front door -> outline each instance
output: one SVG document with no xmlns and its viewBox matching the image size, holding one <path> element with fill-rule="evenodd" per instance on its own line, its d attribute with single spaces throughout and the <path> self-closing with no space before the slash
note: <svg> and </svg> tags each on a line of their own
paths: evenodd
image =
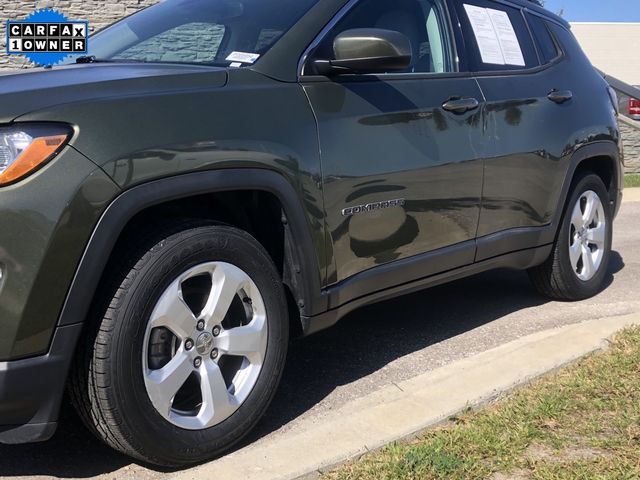
<svg viewBox="0 0 640 480">
<path fill-rule="evenodd" d="M 310 55 L 310 59 L 333 59 L 333 39 L 340 33 L 353 28 L 380 28 L 402 32 L 411 40 L 413 54 L 412 66 L 403 73 L 364 75 L 344 75 L 330 78 L 314 75 L 302 75 L 302 83 L 317 118 L 321 151 L 329 253 L 333 255 L 334 267 L 327 274 L 329 285 L 343 281 L 376 266 L 443 249 L 440 261 L 432 263 L 435 270 L 446 270 L 474 262 L 475 239 L 479 216 L 483 170 L 482 94 L 476 82 L 470 75 L 458 72 L 451 25 L 444 0 L 362 0 L 339 20 Z M 411 281 L 406 275 L 422 277 L 438 271 L 414 271 L 396 279 L 396 283 Z M 476 100 L 478 105 L 464 112 L 459 109 L 460 101 Z M 446 248 L 455 246 L 455 255 L 446 256 Z"/>
</svg>

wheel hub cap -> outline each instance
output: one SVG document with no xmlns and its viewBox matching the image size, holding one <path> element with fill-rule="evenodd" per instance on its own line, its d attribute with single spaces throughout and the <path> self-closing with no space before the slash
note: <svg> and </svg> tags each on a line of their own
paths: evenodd
<svg viewBox="0 0 640 480">
<path fill-rule="evenodd" d="M 205 355 L 209 353 L 213 345 L 214 339 L 213 335 L 206 332 L 201 334 L 198 338 L 196 342 L 196 348 L 197 352 L 201 355 Z"/>
</svg>

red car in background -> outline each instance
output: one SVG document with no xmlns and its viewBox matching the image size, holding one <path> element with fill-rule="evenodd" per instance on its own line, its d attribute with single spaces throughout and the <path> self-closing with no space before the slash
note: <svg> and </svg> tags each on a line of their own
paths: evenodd
<svg viewBox="0 0 640 480">
<path fill-rule="evenodd" d="M 629 98 L 628 112 L 628 116 L 633 119 L 636 120 L 640 120 L 640 100 L 636 98 Z M 636 85 L 635 87 L 639 89 L 640 89 L 640 86 Z"/>
</svg>

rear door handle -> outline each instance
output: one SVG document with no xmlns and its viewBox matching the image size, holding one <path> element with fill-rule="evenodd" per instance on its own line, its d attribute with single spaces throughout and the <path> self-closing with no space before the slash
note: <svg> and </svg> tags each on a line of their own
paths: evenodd
<svg viewBox="0 0 640 480">
<path fill-rule="evenodd" d="M 573 99 L 573 93 L 568 90 L 561 91 L 554 89 L 548 94 L 548 99 L 558 104 L 562 104 L 569 101 Z"/>
<path fill-rule="evenodd" d="M 459 114 L 461 114 L 478 108 L 480 104 L 478 100 L 474 98 L 451 98 L 442 105 L 442 108 L 447 111 Z"/>
</svg>

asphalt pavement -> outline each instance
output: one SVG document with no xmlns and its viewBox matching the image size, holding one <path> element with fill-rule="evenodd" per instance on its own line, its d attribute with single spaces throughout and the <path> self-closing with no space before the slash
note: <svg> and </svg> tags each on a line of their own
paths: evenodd
<svg viewBox="0 0 640 480">
<path fill-rule="evenodd" d="M 530 288 L 526 273 L 501 270 L 487 273 L 362 309 L 350 315 L 329 331 L 292 343 L 287 366 L 279 392 L 264 419 L 243 445 L 265 442 L 284 434 L 302 420 L 320 422 L 331 411 L 351 401 L 390 385 L 407 380 L 453 362 L 479 353 L 533 333 L 589 320 L 640 312 L 640 202 L 624 203 L 615 225 L 614 248 L 606 289 L 595 298 L 579 303 L 550 302 Z M 60 429 L 54 438 L 47 443 L 19 446 L 0 446 L 0 478 L 54 478 L 145 479 L 168 478 L 174 473 L 145 468 L 105 447 L 84 430 L 70 407 L 65 406 Z"/>
</svg>

